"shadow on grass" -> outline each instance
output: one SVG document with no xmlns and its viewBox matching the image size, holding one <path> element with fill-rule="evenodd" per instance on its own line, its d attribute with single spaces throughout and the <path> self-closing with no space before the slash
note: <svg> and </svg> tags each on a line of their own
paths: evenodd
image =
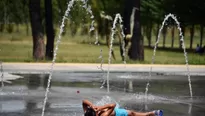
<svg viewBox="0 0 205 116">
<path fill-rule="evenodd" d="M 183 53 L 184 52 L 183 48 L 178 48 L 164 47 L 157 47 L 157 50 L 170 52 L 174 52 Z M 195 53 L 195 49 L 186 48 L 186 52 L 191 53 Z M 145 48 L 154 50 L 154 47 L 146 46 L 144 46 Z"/>
<path fill-rule="evenodd" d="M 183 48 L 178 48 L 164 47 L 157 47 L 157 50 L 162 51 L 171 52 L 184 53 L 184 52 Z M 195 53 L 195 49 L 186 48 L 186 52 L 191 53 Z M 155 47 L 151 46 L 144 45 L 144 48 L 151 50 L 154 50 L 154 48 Z M 103 46 L 107 46 L 107 44 L 105 43 L 103 43 L 99 41 L 99 45 Z M 114 42 L 113 45 L 114 46 L 119 46 L 120 48 L 120 44 L 118 42 Z M 79 42 L 82 44 L 88 44 L 90 43 L 83 41 L 85 42 Z"/>
</svg>

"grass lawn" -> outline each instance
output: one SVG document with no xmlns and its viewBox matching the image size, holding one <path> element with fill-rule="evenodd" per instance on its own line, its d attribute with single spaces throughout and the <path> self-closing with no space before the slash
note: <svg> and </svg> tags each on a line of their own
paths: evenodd
<svg viewBox="0 0 205 116">
<path fill-rule="evenodd" d="M 57 62 L 78 63 L 100 63 L 101 61 L 99 58 L 100 54 L 101 49 L 104 62 L 105 63 L 109 62 L 108 61 L 108 51 L 109 51 L 106 45 L 94 45 L 95 38 L 90 38 L 89 40 L 88 36 L 81 36 L 71 37 L 67 35 L 63 37 L 58 50 L 57 55 Z M 16 34 L 0 34 L 0 61 L 7 62 L 35 62 L 32 58 L 32 37 L 30 36 L 24 36 L 20 35 Z M 180 52 L 169 51 L 161 50 L 157 50 L 155 60 L 155 64 L 185 64 L 185 60 L 183 50 Z M 188 53 L 189 64 L 205 64 L 205 55 L 201 56 L 192 52 Z M 145 61 L 141 62 L 136 61 L 132 61 L 127 58 L 127 63 L 143 63 L 150 64 L 153 53 L 153 49 L 147 48 L 145 48 Z M 122 63 L 119 50 L 119 46 L 114 46 L 115 55 L 117 59 L 116 60 L 112 60 L 112 63 Z M 167 41 L 167 45 L 171 44 Z M 51 62 L 49 61 L 41 61 L 44 62 Z M 103 40 L 100 42 L 104 42 Z M 115 40 L 116 42 L 119 40 Z M 178 47 L 178 45 L 175 46 Z"/>
</svg>

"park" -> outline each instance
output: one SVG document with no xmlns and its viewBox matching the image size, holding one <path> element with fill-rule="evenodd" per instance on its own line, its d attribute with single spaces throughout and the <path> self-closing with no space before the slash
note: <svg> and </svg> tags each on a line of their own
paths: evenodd
<svg viewBox="0 0 205 116">
<path fill-rule="evenodd" d="M 82 100 L 87 99 L 91 101 L 96 105 L 104 105 L 110 103 L 114 103 L 123 108 L 140 112 L 148 112 L 158 109 L 162 110 L 165 116 L 193 116 L 197 115 L 202 116 L 205 114 L 205 94 L 204 90 L 205 74 L 205 53 L 204 22 L 205 2 L 202 0 L 194 1 L 190 0 L 186 1 L 168 0 L 100 0 L 17 0 L 13 1 L 7 0 L 0 0 L 0 6 L 1 10 L 0 13 L 1 18 L 0 23 L 0 76 L 1 80 L 0 95 L 0 116 L 58 116 L 83 116 Z"/>
</svg>

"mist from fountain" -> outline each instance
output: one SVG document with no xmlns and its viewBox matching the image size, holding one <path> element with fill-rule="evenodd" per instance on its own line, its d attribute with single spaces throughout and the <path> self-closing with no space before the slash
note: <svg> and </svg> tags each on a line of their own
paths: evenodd
<svg viewBox="0 0 205 116">
<path fill-rule="evenodd" d="M 151 64 L 154 64 L 155 60 L 156 50 L 160 39 L 160 35 L 165 24 L 168 19 L 171 18 L 176 22 L 178 30 L 179 30 L 180 40 L 182 44 L 182 46 L 184 53 L 185 60 L 187 71 L 188 80 L 189 84 L 190 94 L 191 99 L 193 95 L 192 93 L 192 89 L 190 75 L 190 71 L 189 67 L 187 54 L 185 46 L 184 38 L 181 27 L 180 28 L 180 24 L 175 15 L 174 15 L 170 13 L 171 14 L 169 14 L 166 16 L 165 17 L 161 27 L 158 34 L 156 44 L 155 42 L 154 50 L 152 58 L 152 60 Z M 148 89 L 150 85 L 149 78 L 148 81 L 146 85 L 145 94 L 146 98 L 147 97 Z M 152 70 L 152 66 L 151 65 L 149 73 L 149 77 L 151 77 Z"/>
<path fill-rule="evenodd" d="M 95 105 L 100 106 L 105 105 L 109 103 L 117 103 L 115 104 L 119 106 L 118 102 L 113 98 L 109 96 L 105 95 L 106 96 L 102 96 L 102 99 L 96 102 Z"/>
<path fill-rule="evenodd" d="M 71 7 L 72 8 L 75 1 L 79 1 L 83 2 L 84 5 L 82 7 L 86 9 L 86 10 L 91 16 L 90 18 L 92 19 L 91 28 L 90 27 L 90 32 L 95 29 L 94 26 L 94 14 L 93 16 L 91 8 L 88 4 L 87 6 L 87 1 L 83 0 L 71 0 L 68 4 L 67 8 L 64 15 L 62 19 L 62 24 L 61 22 L 60 30 L 57 41 L 56 42 L 56 46 L 54 50 L 54 54 L 52 62 L 50 71 L 49 72 L 49 77 L 46 90 L 45 95 L 45 99 L 44 97 L 42 112 L 41 116 L 44 116 L 46 103 L 48 98 L 49 89 L 52 77 L 53 70 L 57 54 L 58 48 L 59 45 L 61 41 L 61 37 L 64 30 L 65 24 L 65 22 L 68 16 L 70 11 L 71 11 Z"/>
<path fill-rule="evenodd" d="M 81 6 L 86 9 L 87 12 L 91 15 L 90 19 L 92 20 L 91 25 L 89 32 L 90 32 L 94 30 L 95 30 L 94 25 L 95 22 L 93 12 L 92 14 L 91 6 L 86 3 L 88 2 L 84 0 L 80 0 L 83 2 L 84 6 Z M 79 0 L 75 0 L 77 1 Z"/>
</svg>

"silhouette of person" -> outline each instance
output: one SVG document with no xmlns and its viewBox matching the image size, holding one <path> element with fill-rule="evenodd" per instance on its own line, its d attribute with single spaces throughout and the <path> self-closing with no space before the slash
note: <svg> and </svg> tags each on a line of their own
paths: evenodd
<svg viewBox="0 0 205 116">
<path fill-rule="evenodd" d="M 196 53 L 200 53 L 201 48 L 198 43 L 195 51 Z"/>
</svg>

